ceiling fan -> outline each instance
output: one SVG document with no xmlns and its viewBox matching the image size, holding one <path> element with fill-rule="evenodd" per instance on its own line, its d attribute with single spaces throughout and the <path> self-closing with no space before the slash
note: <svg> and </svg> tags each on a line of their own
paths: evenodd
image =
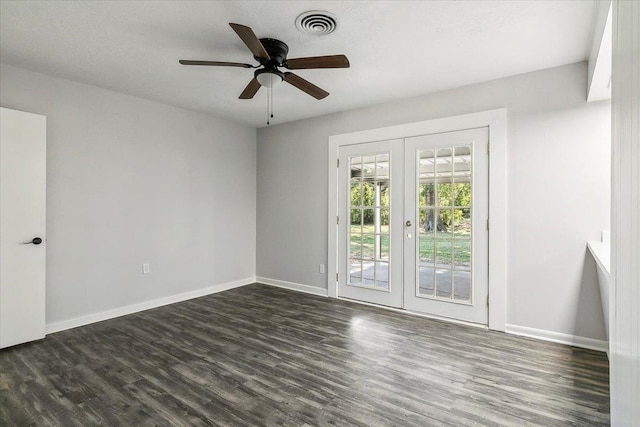
<svg viewBox="0 0 640 427">
<path fill-rule="evenodd" d="M 249 68 L 257 68 L 254 73 L 254 77 L 239 96 L 240 99 L 252 99 L 261 86 L 270 88 L 284 81 L 288 83 L 319 100 L 325 98 L 329 93 L 297 75 L 288 71 L 282 72 L 279 68 L 284 68 L 289 70 L 331 68 L 349 68 L 350 64 L 345 55 L 335 55 L 287 59 L 288 49 L 287 44 L 279 40 L 270 38 L 258 38 L 250 27 L 233 23 L 228 23 L 250 50 L 255 58 L 260 64 L 256 66 L 244 63 L 213 61 L 189 60 L 180 60 L 179 63 L 183 65 L 222 66 Z"/>
</svg>

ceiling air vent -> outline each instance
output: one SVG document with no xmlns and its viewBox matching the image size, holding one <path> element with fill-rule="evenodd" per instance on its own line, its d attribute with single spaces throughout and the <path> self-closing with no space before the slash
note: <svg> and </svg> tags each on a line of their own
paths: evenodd
<svg viewBox="0 0 640 427">
<path fill-rule="evenodd" d="M 303 13 L 296 18 L 296 26 L 300 31 L 315 35 L 328 35 L 335 31 L 338 25 L 337 20 L 333 14 L 325 11 L 310 11 Z"/>
</svg>

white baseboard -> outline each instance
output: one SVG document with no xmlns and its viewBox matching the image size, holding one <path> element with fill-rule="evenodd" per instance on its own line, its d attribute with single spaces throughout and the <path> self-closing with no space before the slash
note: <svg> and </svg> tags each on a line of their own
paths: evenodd
<svg viewBox="0 0 640 427">
<path fill-rule="evenodd" d="M 608 343 L 607 341 L 584 337 L 561 333 L 552 331 L 544 330 L 517 325 L 507 324 L 506 327 L 506 333 L 533 338 L 551 342 L 559 343 L 583 348 L 606 352 L 608 352 Z"/>
<path fill-rule="evenodd" d="M 279 280 L 262 277 L 256 277 L 256 282 L 268 285 L 287 289 L 302 292 L 319 296 L 327 297 L 328 295 L 327 289 L 320 288 L 312 286 Z"/>
<path fill-rule="evenodd" d="M 256 282 L 256 277 L 251 277 L 236 281 L 224 283 L 205 288 L 159 298 L 130 305 L 88 315 L 48 324 L 46 326 L 46 334 L 49 334 L 90 324 L 158 307 L 224 291 L 254 283 Z"/>
</svg>

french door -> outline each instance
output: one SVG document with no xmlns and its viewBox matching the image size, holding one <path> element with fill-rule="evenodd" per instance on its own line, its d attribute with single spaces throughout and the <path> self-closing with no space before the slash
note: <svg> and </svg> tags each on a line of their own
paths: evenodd
<svg viewBox="0 0 640 427">
<path fill-rule="evenodd" d="M 488 157 L 487 152 L 488 128 L 476 129 L 429 135 L 405 139 L 405 171 L 407 178 L 405 182 L 404 297 L 404 309 L 481 324 L 488 324 Z"/>
<path fill-rule="evenodd" d="M 339 296 L 433 315 L 487 325 L 488 315 L 488 161 L 487 156 L 488 128 L 480 128 L 394 140 L 339 147 L 338 290 Z"/>
<path fill-rule="evenodd" d="M 402 307 L 402 287 L 403 183 L 404 141 L 400 139 L 387 141 L 354 145 L 342 147 L 339 152 L 339 175 L 340 189 L 338 195 L 338 204 L 340 211 L 338 216 L 339 240 L 338 288 L 339 296 L 398 308 Z"/>
</svg>

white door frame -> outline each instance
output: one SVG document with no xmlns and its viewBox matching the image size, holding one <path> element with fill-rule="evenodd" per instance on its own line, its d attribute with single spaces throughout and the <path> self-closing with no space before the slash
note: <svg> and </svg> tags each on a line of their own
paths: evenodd
<svg viewBox="0 0 640 427">
<path fill-rule="evenodd" d="M 507 147 L 507 110 L 503 108 L 493 110 L 419 122 L 330 136 L 328 151 L 328 271 L 327 288 L 329 297 L 336 298 L 337 294 L 338 250 L 337 252 L 338 230 L 336 219 L 338 212 L 338 170 L 337 166 L 338 152 L 340 146 L 402 138 L 483 127 L 489 127 L 490 154 L 489 159 L 489 216 L 491 225 L 489 231 L 489 329 L 501 331 L 505 331 L 506 324 L 507 278 L 507 204 L 507 173 L 506 161 Z"/>
</svg>

